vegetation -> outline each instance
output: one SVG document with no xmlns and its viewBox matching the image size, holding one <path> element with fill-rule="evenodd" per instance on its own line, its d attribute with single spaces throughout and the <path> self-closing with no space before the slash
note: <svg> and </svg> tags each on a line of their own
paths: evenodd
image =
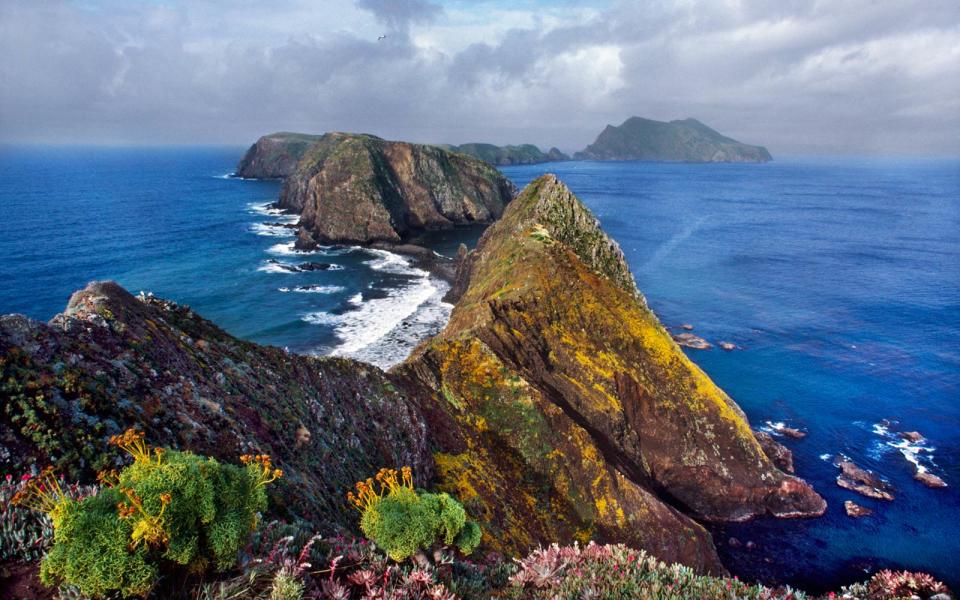
<svg viewBox="0 0 960 600">
<path fill-rule="evenodd" d="M 100 477 L 102 487 L 98 494 L 77 499 L 63 489 L 51 468 L 29 481 L 14 497 L 11 503 L 47 514 L 53 526 L 54 543 L 41 564 L 40 579 L 48 585 L 63 584 L 74 586 L 86 596 L 103 597 L 115 591 L 124 596 L 146 596 L 163 573 L 181 570 L 190 574 L 235 567 L 239 552 L 258 523 L 260 511 L 266 508 L 265 486 L 282 475 L 265 455 L 240 457 L 245 466 L 228 465 L 189 453 L 148 447 L 142 433 L 130 430 L 111 441 L 134 457 L 134 462 L 119 472 L 103 472 Z"/>
<path fill-rule="evenodd" d="M 418 553 L 439 546 L 455 546 L 464 554 L 470 554 L 480 542 L 481 530 L 477 524 L 467 520 L 464 508 L 456 499 L 445 493 L 437 494 L 414 490 L 412 472 L 409 467 L 404 467 L 399 474 L 396 469 L 380 469 L 375 478 L 356 483 L 357 493 L 351 492 L 347 497 L 361 513 L 361 530 L 373 541 L 386 551 L 389 557 L 398 563 Z"/>
</svg>

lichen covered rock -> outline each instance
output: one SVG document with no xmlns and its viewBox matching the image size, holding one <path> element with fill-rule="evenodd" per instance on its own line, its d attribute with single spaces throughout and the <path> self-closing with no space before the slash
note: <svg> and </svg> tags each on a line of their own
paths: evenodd
<svg viewBox="0 0 960 600">
<path fill-rule="evenodd" d="M 17 472 L 50 464 L 70 479 L 92 481 L 97 470 L 116 465 L 118 457 L 108 438 L 131 426 L 145 431 L 148 442 L 235 461 L 240 454 L 269 453 L 286 475 L 272 491 L 271 508 L 280 515 L 302 517 L 336 528 L 351 528 L 356 520 L 342 496 L 352 484 L 383 465 L 409 465 L 428 477 L 433 464 L 425 444 L 425 424 L 420 414 L 378 368 L 351 360 L 294 356 L 278 348 L 261 346 L 234 338 L 184 306 L 148 296 L 135 297 L 113 282 L 94 283 L 73 295 L 65 312 L 46 325 L 15 314 L 0 318 L 0 444 L 7 449 L 0 470 Z"/>
<path fill-rule="evenodd" d="M 547 175 L 531 183 L 481 239 L 475 251 L 461 261 L 458 279 L 468 281 L 444 331 L 421 347 L 396 372 L 424 412 L 430 425 L 440 485 L 474 499 L 474 509 L 506 549 L 522 551 L 544 541 L 568 541 L 577 537 L 621 541 L 643 547 L 669 561 L 677 560 L 706 571 L 720 568 L 709 536 L 690 516 L 712 520 L 741 520 L 764 514 L 786 517 L 820 515 L 826 504 L 806 483 L 777 469 L 758 444 L 741 409 L 684 355 L 638 293 L 618 246 L 604 234 L 586 208 L 554 176 Z"/>
</svg>

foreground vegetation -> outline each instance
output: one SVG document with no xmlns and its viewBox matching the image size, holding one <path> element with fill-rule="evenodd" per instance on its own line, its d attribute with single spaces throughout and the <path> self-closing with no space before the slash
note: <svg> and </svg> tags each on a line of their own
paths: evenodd
<svg viewBox="0 0 960 600">
<path fill-rule="evenodd" d="M 264 487 L 282 475 L 264 454 L 240 457 L 244 466 L 229 465 L 190 453 L 147 447 L 140 433 L 129 431 L 113 441 L 133 456 L 134 462 L 118 472 L 103 472 L 100 486 L 66 486 L 50 470 L 17 478 L 8 475 L 0 483 L 0 562 L 39 564 L 39 578 L 50 587 L 46 592 L 25 597 L 70 599 L 139 597 L 208 600 L 392 599 L 397 600 L 511 599 L 556 600 L 649 598 L 666 600 L 721 599 L 801 600 L 811 596 L 789 588 L 772 588 L 723 577 L 699 576 L 683 565 L 668 565 L 645 553 L 622 545 L 553 545 L 512 561 L 495 552 L 469 561 L 483 534 L 454 497 L 415 488 L 411 469 L 382 469 L 375 477 L 359 483 L 348 499 L 360 512 L 360 528 L 369 539 L 315 534 L 307 523 L 258 522 L 267 505 Z M 864 582 L 824 597 L 875 599 L 950 598 L 948 589 L 925 574 L 881 572 Z"/>
</svg>

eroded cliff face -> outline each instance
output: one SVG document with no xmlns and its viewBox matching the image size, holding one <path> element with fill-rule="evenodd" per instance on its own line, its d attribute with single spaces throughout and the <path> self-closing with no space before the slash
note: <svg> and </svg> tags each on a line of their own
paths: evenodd
<svg viewBox="0 0 960 600">
<path fill-rule="evenodd" d="M 298 245 L 304 247 L 327 243 L 401 242 L 411 234 L 424 231 L 451 228 L 458 224 L 487 223 L 497 219 L 516 192 L 515 186 L 493 167 L 477 159 L 433 146 L 386 141 L 373 136 L 352 134 L 331 133 L 325 135 L 306 152 L 294 173 L 287 178 L 279 202 L 281 208 L 300 214 Z"/>
<path fill-rule="evenodd" d="M 113 282 L 94 283 L 73 295 L 65 312 L 45 324 L 17 315 L 0 316 L 0 472 L 22 472 L 34 464 L 41 468 L 50 464 L 69 478 L 91 482 L 97 470 L 114 466 L 118 451 L 108 444 L 109 437 L 133 426 L 145 431 L 148 443 L 192 450 L 235 463 L 243 453 L 269 453 L 286 475 L 272 489 L 271 510 L 281 515 L 304 517 L 327 529 L 353 530 L 357 516 L 344 500 L 346 490 L 384 465 L 411 465 L 424 481 L 430 476 L 433 461 L 425 446 L 425 423 L 420 414 L 377 367 L 345 359 L 322 359 L 291 355 L 278 348 L 261 346 L 234 338 L 184 306 L 151 297 L 135 297 Z"/>
<path fill-rule="evenodd" d="M 237 165 L 235 176 L 244 178 L 257 179 L 281 179 L 290 175 L 295 171 L 300 160 L 307 151 L 311 147 L 319 140 L 321 136 L 295 133 L 280 132 L 262 136 L 248 150 Z"/>
<path fill-rule="evenodd" d="M 739 520 L 765 514 L 787 517 L 820 515 L 826 504 L 806 483 L 777 469 L 762 450 L 740 408 L 682 353 L 641 298 L 617 245 L 604 234 L 588 211 L 557 178 L 547 175 L 531 183 L 481 239 L 476 249 L 461 262 L 461 295 L 444 332 L 425 343 L 395 372 L 426 415 L 435 451 L 439 486 L 462 496 L 473 514 L 484 520 L 489 542 L 509 551 L 523 551 L 543 540 L 598 539 L 620 541 L 648 549 L 666 561 L 676 560 L 708 572 L 721 569 L 709 535 L 690 516 L 710 520 Z"/>
</svg>

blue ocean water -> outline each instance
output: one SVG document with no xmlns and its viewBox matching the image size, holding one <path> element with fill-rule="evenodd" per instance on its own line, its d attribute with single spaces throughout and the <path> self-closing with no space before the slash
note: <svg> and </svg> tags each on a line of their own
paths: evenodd
<svg viewBox="0 0 960 600">
<path fill-rule="evenodd" d="M 451 308 L 439 301 L 447 287 L 399 256 L 385 252 L 352 248 L 330 248 L 308 253 L 293 251 L 293 230 L 277 224 L 292 219 L 266 207 L 278 198 L 281 183 L 228 178 L 244 150 L 237 148 L 93 148 L 0 147 L 0 257 L 0 313 L 18 312 L 44 321 L 63 310 L 70 294 L 92 280 L 113 278 L 134 293 L 143 290 L 187 304 L 234 335 L 300 352 L 353 356 L 387 366 L 403 358 L 416 341 L 443 324 Z M 439 233 L 425 242 L 437 250 L 454 254 L 460 240 L 476 239 L 478 231 Z M 333 265 L 327 270 L 292 273 L 283 266 L 314 262 Z"/>
<path fill-rule="evenodd" d="M 545 171 L 556 172 L 588 205 L 623 248 L 640 288 L 666 325 L 690 324 L 711 343 L 726 339 L 742 348 L 736 351 L 690 351 L 690 355 L 745 409 L 755 427 L 782 422 L 809 432 L 804 440 L 781 439 L 795 454 L 797 472 L 828 498 L 828 515 L 817 520 L 762 520 L 714 529 L 725 561 L 736 574 L 815 587 L 863 578 L 865 571 L 890 566 L 930 570 L 960 588 L 960 293 L 960 160 L 787 159 L 764 165 L 704 165 L 640 163 L 561 163 L 503 168 L 519 186 Z M 450 308 L 439 301 L 445 286 L 394 254 L 333 247 L 307 255 L 293 254 L 289 229 L 273 224 L 289 219 L 266 208 L 279 194 L 279 183 L 227 179 L 243 148 L 0 148 L 0 313 L 20 312 L 44 321 L 63 309 L 70 293 L 92 279 L 115 279 L 132 291 L 146 290 L 187 304 L 235 335 L 301 352 L 337 353 L 389 364 L 399 359 L 415 341 L 441 325 Z M 840 453 L 891 480 L 897 498 L 890 504 L 863 498 L 836 487 L 834 457 Z M 426 241 L 438 251 L 453 254 L 459 241 L 473 242 L 477 230 L 448 232 Z M 928 489 L 913 480 L 910 458 L 949 483 L 946 489 Z M 271 262 L 324 262 L 336 269 L 292 273 Z M 847 498 L 875 510 L 874 515 L 855 521 L 842 512 Z M 905 446 L 896 431 L 920 430 L 927 441 Z M 759 544 L 755 551 L 726 546 L 729 535 Z"/>
</svg>

